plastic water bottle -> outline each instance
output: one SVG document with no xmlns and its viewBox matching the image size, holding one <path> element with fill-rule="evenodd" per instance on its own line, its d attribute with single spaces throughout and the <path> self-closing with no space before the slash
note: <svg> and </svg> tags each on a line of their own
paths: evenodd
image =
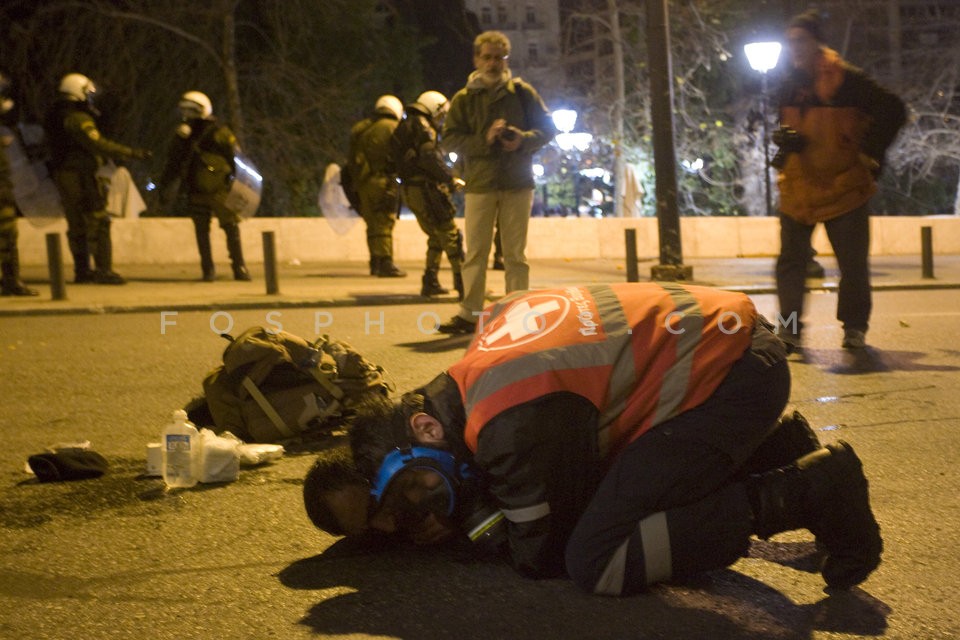
<svg viewBox="0 0 960 640">
<path fill-rule="evenodd" d="M 162 475 L 167 486 L 171 488 L 185 488 L 192 487 L 197 484 L 199 467 L 200 451 L 199 432 L 192 423 L 188 421 L 186 411 L 180 409 L 173 412 L 173 421 L 164 429 L 162 437 Z"/>
</svg>

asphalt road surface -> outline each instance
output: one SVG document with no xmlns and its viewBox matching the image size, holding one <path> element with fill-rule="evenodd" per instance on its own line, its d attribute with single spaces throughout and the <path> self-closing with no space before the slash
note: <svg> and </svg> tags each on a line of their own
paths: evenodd
<svg viewBox="0 0 960 640">
<path fill-rule="evenodd" d="M 812 538 L 805 530 L 754 543 L 748 558 L 690 583 L 657 586 L 644 595 L 618 600 L 585 595 L 565 580 L 528 581 L 501 564 L 472 559 L 458 552 L 361 550 L 316 531 L 303 513 L 300 483 L 315 454 L 292 450 L 275 464 L 242 470 L 238 482 L 168 492 L 159 479 L 143 477 L 146 443 L 156 441 L 170 413 L 200 391 L 202 376 L 216 365 L 225 343 L 213 332 L 233 323 L 234 331 L 265 322 L 308 337 L 320 331 L 350 342 L 388 370 L 400 391 L 422 383 L 454 361 L 467 342 L 426 334 L 433 313 L 445 320 L 454 305 L 179 313 L 165 316 L 158 313 L 0 318 L 0 395 L 3 439 L 0 448 L 0 639 L 330 638 L 481 639 L 761 638 L 770 639 L 886 638 L 926 640 L 960 637 L 956 608 L 960 598 L 960 507 L 957 463 L 960 450 L 960 301 L 953 291 L 877 293 L 869 349 L 857 356 L 841 351 L 832 293 L 811 297 L 806 360 L 793 363 L 793 404 L 809 418 L 825 443 L 841 438 L 851 442 L 863 460 L 885 541 L 884 563 L 859 590 L 828 596 L 811 560 Z M 85 439 L 112 463 L 108 474 L 96 480 L 41 484 L 23 471 L 26 458 L 53 443 Z M 771 296 L 755 298 L 762 312 L 774 314 Z M 320 446 L 342 443 L 334 436 Z"/>
</svg>

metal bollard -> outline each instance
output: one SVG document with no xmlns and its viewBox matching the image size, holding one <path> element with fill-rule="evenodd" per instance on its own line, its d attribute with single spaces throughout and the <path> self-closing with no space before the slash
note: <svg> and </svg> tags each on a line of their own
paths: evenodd
<svg viewBox="0 0 960 640">
<path fill-rule="evenodd" d="M 262 234 L 264 265 L 264 274 L 266 285 L 266 294 L 270 295 L 274 295 L 279 293 L 277 266 L 276 261 L 275 236 L 274 231 L 264 231 Z"/>
<path fill-rule="evenodd" d="M 626 267 L 627 281 L 632 283 L 639 282 L 639 271 L 637 251 L 636 229 L 630 228 L 625 230 L 626 256 Z"/>
<path fill-rule="evenodd" d="M 64 300 L 67 298 L 66 293 L 60 236 L 58 233 L 47 233 L 45 237 L 48 261 L 48 269 L 51 286 L 51 300 Z"/>
<path fill-rule="evenodd" d="M 933 256 L 932 233 L 932 227 L 928 226 L 923 226 L 921 230 L 922 270 L 922 278 L 927 279 L 934 279 Z"/>
</svg>

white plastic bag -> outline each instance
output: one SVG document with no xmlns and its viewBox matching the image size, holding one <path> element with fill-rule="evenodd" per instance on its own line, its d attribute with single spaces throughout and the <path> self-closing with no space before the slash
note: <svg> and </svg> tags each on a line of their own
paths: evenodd
<svg viewBox="0 0 960 640">
<path fill-rule="evenodd" d="M 244 466 L 254 466 L 278 460 L 283 457 L 284 451 L 283 446 L 278 444 L 242 444 L 238 446 L 240 458 L 240 463 Z"/>
<path fill-rule="evenodd" d="M 212 430 L 205 428 L 200 430 L 201 468 L 199 483 L 219 483 L 236 481 L 239 477 L 240 449 L 241 441 L 229 431 L 219 435 L 215 434 Z"/>
<path fill-rule="evenodd" d="M 97 170 L 97 179 L 107 184 L 107 196 L 106 211 L 111 217 L 126 218 L 138 218 L 147 208 L 145 203 L 130 173 L 125 167 L 115 165 L 112 161 L 108 161 Z"/>
</svg>

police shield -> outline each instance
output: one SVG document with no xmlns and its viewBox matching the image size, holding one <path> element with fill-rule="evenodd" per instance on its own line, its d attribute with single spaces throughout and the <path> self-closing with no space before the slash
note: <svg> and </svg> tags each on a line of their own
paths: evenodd
<svg viewBox="0 0 960 640">
<path fill-rule="evenodd" d="M 345 235 L 360 218 L 357 212 L 351 207 L 341 184 L 341 167 L 335 163 L 329 163 L 325 169 L 323 181 L 318 198 L 318 205 L 324 217 L 337 235 Z"/>
<path fill-rule="evenodd" d="M 26 152 L 20 137 L 8 127 L 0 126 L 0 133 L 10 168 L 14 199 L 19 209 L 33 226 L 41 227 L 52 223 L 65 215 L 58 191 L 43 162 L 39 160 L 31 160 Z M 34 129 L 41 131 L 40 127 L 22 126 L 24 140 L 37 133 Z"/>
<path fill-rule="evenodd" d="M 224 206 L 231 211 L 243 218 L 249 218 L 255 216 L 261 200 L 263 178 L 257 168 L 250 159 L 238 152 L 235 156 L 235 173 L 231 188 L 224 201 Z"/>
</svg>

